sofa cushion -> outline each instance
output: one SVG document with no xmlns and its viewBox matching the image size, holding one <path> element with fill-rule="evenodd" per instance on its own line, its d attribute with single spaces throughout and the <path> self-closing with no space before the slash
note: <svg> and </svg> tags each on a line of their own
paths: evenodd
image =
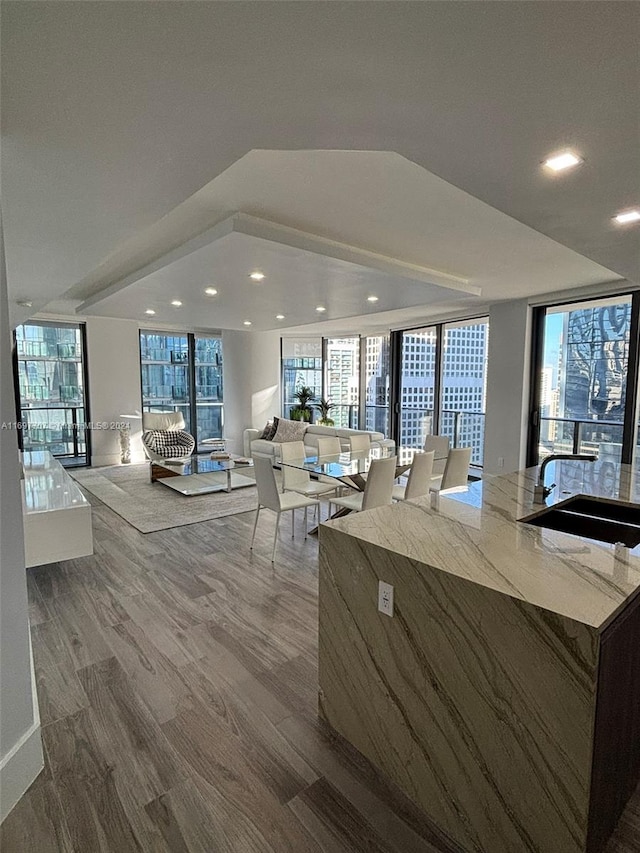
<svg viewBox="0 0 640 853">
<path fill-rule="evenodd" d="M 308 426 L 305 422 L 283 419 L 278 419 L 277 429 L 272 440 L 275 443 L 280 443 L 294 441 L 302 441 Z"/>
<path fill-rule="evenodd" d="M 143 431 L 152 431 L 161 430 L 165 431 L 172 430 L 185 430 L 185 424 L 184 418 L 181 412 L 169 411 L 164 412 L 144 412 L 142 415 L 142 427 Z"/>
</svg>

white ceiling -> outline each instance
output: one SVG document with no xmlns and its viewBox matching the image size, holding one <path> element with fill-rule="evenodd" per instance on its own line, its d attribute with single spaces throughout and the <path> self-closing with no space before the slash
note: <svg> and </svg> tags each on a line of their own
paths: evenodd
<svg viewBox="0 0 640 853">
<path fill-rule="evenodd" d="M 364 293 L 379 285 L 386 301 L 362 312 L 383 322 L 470 305 L 625 277 L 640 283 L 640 227 L 617 228 L 610 219 L 617 210 L 640 204 L 639 84 L 640 5 L 614 2 L 520 3 L 260 3 L 4 2 L 2 10 L 2 202 L 13 322 L 29 315 L 16 301 L 32 300 L 34 310 L 91 301 L 83 311 L 135 318 L 152 297 L 161 305 L 177 286 L 195 300 L 205 269 L 224 279 L 229 305 L 221 298 L 212 326 L 236 328 L 245 317 L 246 262 L 273 264 L 256 328 L 285 296 L 292 324 L 310 323 L 318 295 L 334 300 L 329 322 L 353 323 Z M 234 232 L 185 254 L 184 242 L 239 212 L 304 232 L 303 248 L 288 244 L 279 228 L 265 237 Z M 569 144 L 585 157 L 584 166 L 563 177 L 550 178 L 538 165 L 545 155 Z M 185 298 L 184 322 L 202 326 L 206 307 Z M 391 266 L 384 270 L 364 256 L 345 261 L 345 252 L 362 250 L 384 257 Z M 332 261 L 316 238 L 342 244 Z M 402 265 L 425 267 L 416 282 Z M 438 272 L 453 276 L 446 293 Z M 160 269 L 145 275 L 154 260 Z"/>
</svg>

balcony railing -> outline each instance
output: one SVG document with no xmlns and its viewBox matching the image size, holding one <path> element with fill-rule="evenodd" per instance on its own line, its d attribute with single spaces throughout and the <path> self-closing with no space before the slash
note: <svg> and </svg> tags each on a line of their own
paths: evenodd
<svg viewBox="0 0 640 853">
<path fill-rule="evenodd" d="M 624 425 L 622 421 L 604 420 L 596 420 L 588 418 L 556 418 L 542 416 L 540 420 L 539 457 L 541 459 L 548 455 L 561 452 L 577 454 L 597 451 L 600 456 L 605 456 L 613 461 L 620 461 Z"/>
<path fill-rule="evenodd" d="M 471 412 L 456 410 L 442 410 L 440 414 L 440 426 L 438 431 L 440 435 L 448 436 L 452 447 L 472 447 L 472 453 L 471 464 L 478 467 L 483 467 L 483 459 L 485 416 L 485 412 Z M 427 435 L 433 434 L 434 414 L 433 409 L 415 408 L 403 406 L 401 414 L 401 436 L 400 443 L 411 446 L 422 446 Z"/>
<path fill-rule="evenodd" d="M 65 407 L 36 407 L 24 408 L 22 412 L 22 441 L 24 450 L 47 450 L 57 457 L 86 458 L 86 428 L 84 422 L 84 407 Z"/>
<path fill-rule="evenodd" d="M 471 412 L 456 410 L 441 410 L 439 434 L 449 436 L 452 447 L 472 447 L 472 465 L 482 468 L 483 462 L 485 412 Z M 401 414 L 400 444 L 409 446 L 422 447 L 427 436 L 433 432 L 433 410 L 403 406 Z M 364 409 L 364 427 L 369 430 L 374 430 L 389 434 L 389 407 L 385 405 L 366 405 Z M 336 404 L 328 414 L 338 427 L 357 429 L 359 425 L 359 406 L 355 404 Z M 296 406 L 297 402 L 286 402 L 284 406 L 284 417 L 290 417 L 291 409 Z M 316 409 L 312 409 L 312 422 L 317 422 L 319 416 Z"/>
</svg>

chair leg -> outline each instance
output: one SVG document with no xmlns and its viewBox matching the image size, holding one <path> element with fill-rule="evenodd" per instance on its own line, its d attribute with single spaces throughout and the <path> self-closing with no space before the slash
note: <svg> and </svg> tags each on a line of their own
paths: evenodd
<svg viewBox="0 0 640 853">
<path fill-rule="evenodd" d="M 277 513 L 274 537 L 273 548 L 271 562 L 274 563 L 275 561 L 275 557 L 277 541 L 278 532 L 280 517 L 280 513 Z"/>
<path fill-rule="evenodd" d="M 253 550 L 253 548 L 256 532 L 258 521 L 260 509 L 259 505 L 256 511 L 256 515 L 254 524 L 252 537 L 251 541 L 250 550 Z"/>
<path fill-rule="evenodd" d="M 294 539 L 295 537 L 294 526 L 295 514 L 295 510 L 292 510 L 291 513 L 292 524 L 291 527 L 291 538 Z"/>
<path fill-rule="evenodd" d="M 309 507 L 305 506 L 304 511 L 304 531 L 305 533 L 304 538 L 307 539 L 308 521 L 308 508 Z"/>
</svg>

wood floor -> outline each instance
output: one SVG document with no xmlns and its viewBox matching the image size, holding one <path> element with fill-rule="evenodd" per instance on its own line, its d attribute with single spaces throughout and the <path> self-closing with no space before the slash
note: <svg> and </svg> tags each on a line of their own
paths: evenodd
<svg viewBox="0 0 640 853">
<path fill-rule="evenodd" d="M 142 535 L 91 496 L 93 507 L 95 556 L 28 570 L 31 623 L 46 760 L 45 770 L 3 824 L 0 837 L 2 853 L 169 851 L 173 853 L 352 853 L 455 853 L 456 848 L 444 839 L 349 746 L 335 738 L 317 721 L 317 540 L 303 540 L 300 529 L 293 543 L 285 519 L 275 567 L 269 562 L 273 520 L 265 512 L 252 559 L 248 552 L 253 513 Z M 635 795 L 606 853 L 640 852 L 640 795 Z"/>
</svg>

